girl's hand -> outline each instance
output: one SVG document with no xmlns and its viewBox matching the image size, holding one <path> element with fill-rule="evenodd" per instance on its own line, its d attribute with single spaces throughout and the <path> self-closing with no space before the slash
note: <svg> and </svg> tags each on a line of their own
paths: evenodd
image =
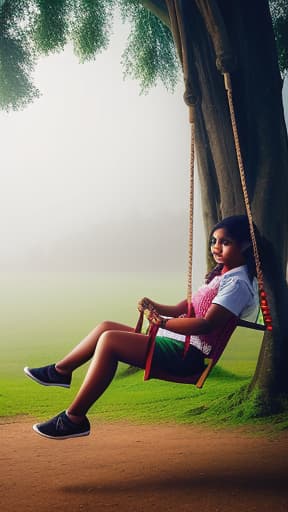
<svg viewBox="0 0 288 512">
<path fill-rule="evenodd" d="M 150 324 L 156 325 L 156 326 L 164 328 L 166 323 L 168 319 L 162 317 L 152 305 L 150 304 L 148 308 L 144 310 L 144 314 Z"/>
<path fill-rule="evenodd" d="M 138 310 L 141 314 L 143 312 L 150 307 L 152 307 L 152 304 L 149 298 L 145 297 L 138 302 Z"/>
<path fill-rule="evenodd" d="M 148 308 L 144 308 L 144 314 L 148 321 L 153 324 L 156 325 L 160 325 L 161 318 L 157 311 L 156 310 L 152 305 L 150 302 L 147 307 Z"/>
</svg>

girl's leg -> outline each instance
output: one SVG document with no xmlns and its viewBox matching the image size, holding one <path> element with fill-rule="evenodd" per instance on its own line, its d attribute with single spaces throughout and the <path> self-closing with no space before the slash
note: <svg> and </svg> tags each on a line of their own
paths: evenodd
<svg viewBox="0 0 288 512">
<path fill-rule="evenodd" d="M 56 364 L 56 368 L 59 373 L 66 374 L 71 374 L 73 370 L 80 366 L 90 359 L 93 355 L 99 338 L 104 332 L 111 330 L 118 331 L 118 330 L 130 332 L 134 332 L 132 328 L 126 325 L 110 321 L 105 321 L 100 324 L 87 335 L 71 352 L 58 362 Z"/>
<path fill-rule="evenodd" d="M 67 411 L 69 417 L 76 422 L 81 422 L 92 404 L 101 396 L 112 380 L 117 368 L 118 361 L 142 368 L 144 368 L 148 346 L 148 336 L 131 332 L 107 331 L 101 335 L 89 368 L 83 383 L 77 395 Z"/>
</svg>

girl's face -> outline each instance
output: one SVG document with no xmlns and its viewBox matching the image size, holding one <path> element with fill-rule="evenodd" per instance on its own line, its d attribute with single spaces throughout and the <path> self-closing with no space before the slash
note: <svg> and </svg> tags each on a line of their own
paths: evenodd
<svg viewBox="0 0 288 512">
<path fill-rule="evenodd" d="M 245 259 L 242 254 L 240 244 L 229 236 L 224 228 L 221 228 L 214 231 L 211 238 L 211 242 L 210 246 L 213 257 L 217 264 L 223 264 L 230 270 L 239 266 L 245 264 Z"/>
</svg>

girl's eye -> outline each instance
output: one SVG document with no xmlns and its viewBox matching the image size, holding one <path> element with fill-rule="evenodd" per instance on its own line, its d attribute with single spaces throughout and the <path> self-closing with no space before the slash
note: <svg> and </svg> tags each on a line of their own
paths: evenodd
<svg viewBox="0 0 288 512">
<path fill-rule="evenodd" d="M 231 244 L 231 241 L 227 239 L 219 239 L 219 242 L 221 245 L 228 246 Z M 212 237 L 210 243 L 211 246 L 215 245 L 217 242 L 216 238 L 214 237 Z"/>
</svg>

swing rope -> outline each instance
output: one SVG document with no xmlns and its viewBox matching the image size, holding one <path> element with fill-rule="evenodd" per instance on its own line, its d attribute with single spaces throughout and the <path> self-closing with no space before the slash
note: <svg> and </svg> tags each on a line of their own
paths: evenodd
<svg viewBox="0 0 288 512">
<path fill-rule="evenodd" d="M 264 287 L 264 278 L 262 270 L 259 252 L 257 244 L 247 186 L 245 170 L 241 150 L 233 99 L 233 94 L 230 73 L 226 72 L 223 74 L 225 87 L 227 94 L 228 103 L 234 141 L 243 195 L 249 226 L 252 245 L 255 262 L 256 272 L 258 284 L 261 310 L 263 315 L 265 326 L 268 331 L 272 331 L 272 319 L 266 293 Z M 194 202 L 194 179 L 195 157 L 195 134 L 194 107 L 189 104 L 189 119 L 191 131 L 190 166 L 189 189 L 189 223 L 188 246 L 188 260 L 187 283 L 187 317 L 191 316 L 192 306 L 192 279 L 193 257 L 193 224 Z M 186 337 L 184 353 L 185 355 L 189 347 L 189 337 Z"/>
<path fill-rule="evenodd" d="M 191 135 L 190 156 L 189 190 L 189 207 L 188 238 L 188 259 L 187 282 L 187 316 L 190 317 L 192 316 L 192 280 L 193 258 L 193 228 L 194 206 L 194 179 L 195 157 L 195 134 L 194 111 L 194 107 L 189 104 L 189 118 Z M 184 351 L 184 358 L 187 353 L 189 349 L 190 343 L 190 337 L 188 334 L 185 338 Z"/>
<path fill-rule="evenodd" d="M 230 76 L 224 75 L 225 87 L 227 91 L 230 114 L 236 152 L 245 205 L 248 219 L 256 269 L 260 298 L 260 305 L 267 330 L 272 331 L 272 321 L 266 295 L 264 288 L 264 282 L 259 253 L 256 238 L 247 188 L 245 172 L 242 158 L 233 102 L 231 81 Z M 191 130 L 190 171 L 189 187 L 190 191 L 189 204 L 189 222 L 188 253 L 187 314 L 187 316 L 191 316 L 192 310 L 192 280 L 193 238 L 193 221 L 194 199 L 194 178 L 195 156 L 195 137 L 194 106 L 189 105 L 189 119 Z M 158 374 L 157 378 L 179 382 L 194 383 L 196 387 L 201 388 L 214 365 L 216 364 L 229 339 L 228 337 L 213 357 L 207 359 L 207 365 L 202 373 L 198 375 L 191 376 L 185 380 L 185 378 L 171 378 L 171 376 Z M 155 341 L 159 326 L 150 321 L 149 332 L 149 346 L 146 363 L 144 377 L 144 381 L 150 378 Z M 148 312 L 147 318 L 149 319 L 149 310 L 141 312 L 139 318 L 135 331 L 141 333 L 142 324 L 144 315 Z M 184 348 L 184 358 L 190 346 L 190 336 L 186 336 Z M 251 327 L 250 322 L 244 322 L 246 327 Z"/>
<path fill-rule="evenodd" d="M 195 136 L 194 113 L 191 106 L 189 109 L 189 116 L 191 135 L 190 165 L 189 184 L 189 210 L 188 243 L 188 260 L 187 283 L 187 292 L 188 314 L 190 317 L 190 312 L 192 300 L 192 273 L 193 263 L 192 265 L 193 257 L 193 224 L 194 202 L 194 178 L 195 156 Z"/>
<path fill-rule="evenodd" d="M 266 293 L 264 289 L 264 280 L 257 243 L 254 228 L 251 208 L 248 194 L 246 178 L 244 166 L 241 151 L 238 131 L 234 107 L 232 87 L 230 73 L 226 72 L 224 74 L 224 81 L 228 102 L 231 122 L 237 159 L 239 171 L 245 206 L 248 219 L 255 263 L 260 299 L 260 306 L 263 314 L 264 320 L 267 330 L 272 331 L 272 319 Z"/>
</svg>

